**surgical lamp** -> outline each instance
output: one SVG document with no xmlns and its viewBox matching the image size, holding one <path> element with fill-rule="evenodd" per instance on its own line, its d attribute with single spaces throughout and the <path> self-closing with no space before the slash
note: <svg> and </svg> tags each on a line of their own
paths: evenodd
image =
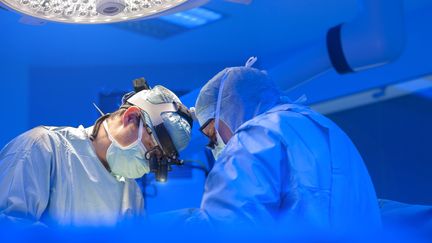
<svg viewBox="0 0 432 243">
<path fill-rule="evenodd" d="M 0 6 L 4 6 L 10 10 L 14 10 L 32 18 L 55 22 L 83 24 L 91 24 L 110 23 L 157 17 L 182 11 L 200 6 L 208 2 L 210 0 L 0 0 Z"/>
</svg>

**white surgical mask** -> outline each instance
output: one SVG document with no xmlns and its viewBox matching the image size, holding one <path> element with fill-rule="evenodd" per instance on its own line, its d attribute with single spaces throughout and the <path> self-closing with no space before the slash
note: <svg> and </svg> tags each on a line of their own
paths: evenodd
<svg viewBox="0 0 432 243">
<path fill-rule="evenodd" d="M 226 146 L 226 145 L 219 134 L 220 133 L 216 131 L 216 144 L 215 144 L 213 149 L 211 149 L 213 155 L 216 161 L 219 157 L 219 156 L 223 150 Z"/>
<path fill-rule="evenodd" d="M 139 178 L 150 171 L 149 164 L 145 157 L 146 150 L 145 146 L 141 143 L 143 128 L 141 120 L 139 126 L 138 139 L 134 142 L 127 146 L 123 146 L 119 144 L 109 132 L 108 127 L 106 120 L 103 123 L 103 125 L 111 142 L 111 144 L 107 151 L 106 158 L 109 165 L 111 169 L 111 174 L 133 179 Z"/>
</svg>

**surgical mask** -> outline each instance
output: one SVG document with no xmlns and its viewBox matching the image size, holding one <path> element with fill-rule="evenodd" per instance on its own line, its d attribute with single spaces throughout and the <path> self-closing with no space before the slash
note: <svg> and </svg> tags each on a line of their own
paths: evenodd
<svg viewBox="0 0 432 243">
<path fill-rule="evenodd" d="M 213 149 L 211 149 L 213 155 L 215 159 L 216 160 L 217 160 L 222 152 L 226 146 L 226 145 L 222 139 L 219 133 L 216 129 L 216 144 L 215 144 Z"/>
<path fill-rule="evenodd" d="M 109 132 L 108 127 L 106 120 L 102 123 L 107 133 L 109 140 L 112 142 L 107 151 L 106 158 L 109 165 L 111 169 L 111 174 L 133 179 L 139 178 L 150 171 L 149 164 L 148 160 L 145 159 L 146 148 L 141 141 L 142 137 L 143 127 L 141 120 L 139 126 L 138 139 L 134 142 L 127 146 L 123 146 L 119 144 Z"/>
</svg>

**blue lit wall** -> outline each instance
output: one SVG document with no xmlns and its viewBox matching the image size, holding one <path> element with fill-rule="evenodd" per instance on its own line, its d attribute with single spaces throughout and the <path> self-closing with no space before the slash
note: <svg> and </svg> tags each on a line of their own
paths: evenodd
<svg viewBox="0 0 432 243">
<path fill-rule="evenodd" d="M 419 93 L 397 98 L 328 115 L 328 117 L 337 123 L 351 138 L 356 145 L 368 167 L 379 197 L 414 204 L 421 204 L 432 205 L 432 178 L 432 146 L 432 126 L 432 88 Z"/>
<path fill-rule="evenodd" d="M 28 105 L 29 101 L 28 72 L 23 64 L 15 63 L 3 62 L 0 66 L 1 79 L 0 80 L 0 101 L 2 114 L 0 124 L 0 146 L 3 147 L 9 140 L 28 129 L 29 111 Z"/>
<path fill-rule="evenodd" d="M 208 65 L 197 65 L 191 66 L 187 65 L 156 65 L 134 66 L 87 66 L 87 65 L 71 67 L 31 67 L 29 71 L 29 88 L 31 91 L 29 94 L 29 115 L 28 124 L 30 128 L 40 124 L 51 125 L 62 125 L 77 126 L 81 124 L 88 126 L 92 125 L 98 114 L 91 103 L 95 102 L 98 105 L 98 97 L 99 93 L 106 93 L 118 91 L 128 91 L 132 90 L 132 80 L 139 77 L 145 77 L 152 86 L 159 84 L 166 86 L 173 90 L 182 93 L 187 92 L 190 87 L 181 84 L 196 80 L 205 80 L 217 71 L 217 67 L 213 67 Z M 200 72 L 196 72 L 194 76 L 187 76 L 182 73 L 184 69 L 200 68 Z"/>
</svg>

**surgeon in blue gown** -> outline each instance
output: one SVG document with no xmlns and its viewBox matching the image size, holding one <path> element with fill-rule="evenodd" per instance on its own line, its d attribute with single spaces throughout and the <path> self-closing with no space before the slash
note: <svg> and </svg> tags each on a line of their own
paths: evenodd
<svg viewBox="0 0 432 243">
<path fill-rule="evenodd" d="M 249 60 L 245 67 L 228 68 L 220 72 L 205 85 L 200 92 L 196 104 L 196 115 L 201 126 L 201 130 L 209 139 L 209 146 L 217 159 L 206 181 L 205 190 L 199 210 L 194 211 L 195 215 L 188 218 L 186 222 L 208 221 L 211 225 L 225 227 L 232 225 L 254 226 L 295 224 L 329 229 L 378 228 L 381 224 L 378 202 L 372 182 L 361 156 L 348 136 L 333 122 L 307 107 L 290 102 L 282 93 L 264 71 L 252 68 L 253 60 Z"/>
</svg>

